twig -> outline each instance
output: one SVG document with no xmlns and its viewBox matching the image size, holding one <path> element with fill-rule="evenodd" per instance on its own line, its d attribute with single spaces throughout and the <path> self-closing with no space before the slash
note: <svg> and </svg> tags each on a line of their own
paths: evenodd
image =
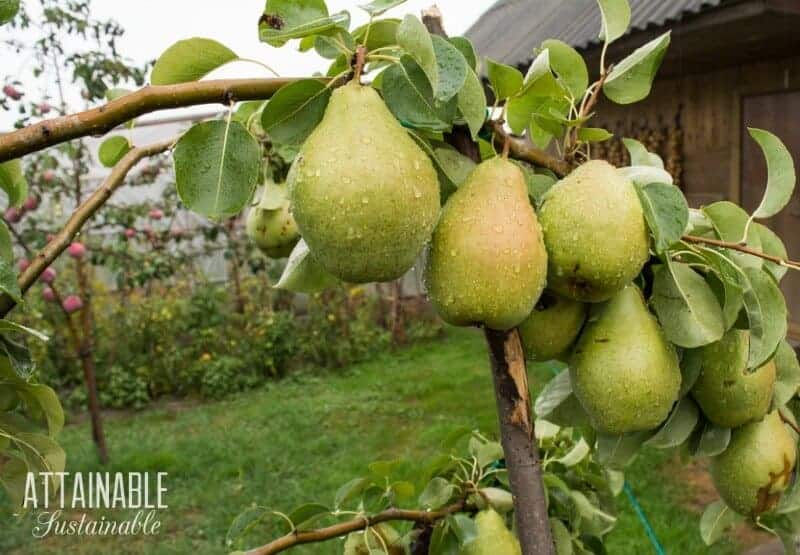
<svg viewBox="0 0 800 555">
<path fill-rule="evenodd" d="M 104 204 L 117 188 L 122 185 L 127 174 L 134 165 L 143 158 L 160 153 L 170 148 L 176 141 L 175 137 L 146 146 L 133 148 L 116 164 L 104 181 L 78 208 L 70 217 L 62 229 L 30 262 L 29 267 L 17 277 L 20 288 L 23 294 L 30 288 L 42 272 L 68 247 L 75 235 L 79 232 L 86 221 Z M 10 296 L 3 294 L 0 298 L 0 317 L 5 317 L 16 303 Z"/>
<path fill-rule="evenodd" d="M 741 244 L 728 242 L 717 239 L 686 235 L 681 238 L 687 243 L 700 244 L 706 244 L 733 250 L 759 257 L 784 267 L 796 270 L 800 270 L 800 262 L 788 260 L 753 249 Z"/>
<path fill-rule="evenodd" d="M 569 155 L 572 155 L 572 151 L 577 143 L 578 135 L 579 131 L 583 124 L 583 119 L 590 114 L 597 102 L 603 86 L 611 69 L 609 66 L 608 70 L 603 70 L 596 82 L 591 85 L 591 92 L 589 96 L 585 96 L 582 102 L 577 115 L 578 122 L 569 134 L 571 138 L 569 148 L 567 151 Z"/>
<path fill-rule="evenodd" d="M 563 177 L 569 173 L 571 169 L 570 164 L 565 161 L 555 157 L 543 150 L 536 147 L 528 140 L 523 138 L 515 137 L 507 132 L 503 127 L 502 123 L 492 119 L 488 124 L 495 137 L 495 143 L 498 148 L 504 148 L 507 141 L 508 144 L 509 154 L 512 158 L 526 161 L 551 170 L 560 177 Z"/>
<path fill-rule="evenodd" d="M 367 51 L 365 46 L 359 45 L 356 49 L 354 56 L 353 71 L 353 80 L 360 84 L 361 75 L 366 61 L 366 57 Z"/>
<path fill-rule="evenodd" d="M 246 552 L 249 555 L 272 555 L 296 546 L 303 544 L 321 542 L 334 538 L 344 536 L 352 532 L 360 531 L 380 523 L 390 521 L 411 521 L 421 523 L 433 523 L 453 513 L 459 512 L 468 508 L 463 500 L 435 511 L 409 510 L 391 508 L 372 516 L 360 517 L 319 529 L 304 531 L 295 531 L 262 546 Z"/>
<path fill-rule="evenodd" d="M 221 103 L 228 105 L 233 101 L 268 99 L 283 86 L 298 80 L 297 78 L 263 78 L 259 79 L 234 79 L 201 81 L 172 85 L 148 86 L 114 100 L 104 105 L 83 112 L 45 120 L 16 131 L 0 136 L 0 162 L 17 158 L 44 148 L 87 135 L 101 135 L 121 124 L 142 115 L 159 110 L 211 103 Z M 318 78 L 327 83 L 329 78 Z"/>
</svg>

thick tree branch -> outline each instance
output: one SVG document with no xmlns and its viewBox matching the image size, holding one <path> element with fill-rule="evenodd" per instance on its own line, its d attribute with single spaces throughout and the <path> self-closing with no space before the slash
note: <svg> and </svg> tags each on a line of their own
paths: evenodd
<svg viewBox="0 0 800 555">
<path fill-rule="evenodd" d="M 269 99 L 280 87 L 297 80 L 296 78 L 268 78 L 264 79 L 237 79 L 201 81 L 172 85 L 148 86 L 98 107 L 83 112 L 45 120 L 16 131 L 0 136 L 0 163 L 76 138 L 89 135 L 102 135 L 118 125 L 142 115 L 159 110 L 211 103 L 221 103 L 227 105 L 234 101 Z"/>
<path fill-rule="evenodd" d="M 20 274 L 18 281 L 21 290 L 24 294 L 35 282 L 39 276 L 69 245 L 85 223 L 108 199 L 124 182 L 126 176 L 130 169 L 143 158 L 155 155 L 168 149 L 176 142 L 175 137 L 146 146 L 133 148 L 116 164 L 104 181 L 77 209 L 70 217 L 59 233 L 39 252 L 32 259 L 27 269 Z M 14 300 L 7 295 L 1 295 L 0 300 L 0 317 L 5 317 L 16 304 Z"/>
<path fill-rule="evenodd" d="M 393 521 L 410 521 L 427 524 L 431 524 L 453 513 L 459 512 L 467 508 L 464 501 L 459 501 L 436 511 L 389 509 L 375 515 L 360 517 L 323 528 L 305 531 L 295 531 L 262 546 L 246 552 L 249 555 L 272 555 L 302 544 L 320 542 L 343 536 L 353 532 L 364 530 L 368 527 L 384 522 Z"/>
<path fill-rule="evenodd" d="M 558 177 L 563 177 L 571 171 L 571 165 L 565 161 L 555 157 L 543 150 L 536 147 L 527 139 L 513 136 L 505 130 L 502 123 L 493 119 L 488 124 L 494 135 L 496 147 L 502 149 L 508 146 L 510 157 L 528 162 L 552 170 Z"/>
<path fill-rule="evenodd" d="M 705 244 L 720 247 L 737 251 L 759 257 L 790 269 L 800 270 L 800 262 L 783 259 L 779 257 L 762 252 L 737 243 L 731 243 L 716 239 L 688 235 L 684 235 L 681 239 L 687 243 L 700 244 Z"/>
</svg>

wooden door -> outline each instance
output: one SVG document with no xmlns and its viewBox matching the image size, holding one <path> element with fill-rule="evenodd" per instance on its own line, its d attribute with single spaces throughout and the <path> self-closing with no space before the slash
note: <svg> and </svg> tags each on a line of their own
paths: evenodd
<svg viewBox="0 0 800 555">
<path fill-rule="evenodd" d="M 781 92 L 742 97 L 742 118 L 741 197 L 743 206 L 749 212 L 755 209 L 762 198 L 766 182 L 766 165 L 760 149 L 747 132 L 746 126 L 756 127 L 771 131 L 782 140 L 793 155 L 796 168 L 800 171 L 800 91 Z M 775 217 L 763 222 L 784 240 L 790 259 L 800 260 L 800 188 L 794 194 L 788 206 Z M 790 333 L 794 339 L 800 340 L 800 272 L 790 270 L 782 280 L 781 287 L 786 298 L 790 316 Z"/>
</svg>

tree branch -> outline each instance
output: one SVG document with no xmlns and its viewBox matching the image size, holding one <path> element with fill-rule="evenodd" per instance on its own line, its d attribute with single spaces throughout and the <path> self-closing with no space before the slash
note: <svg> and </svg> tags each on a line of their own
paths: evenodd
<svg viewBox="0 0 800 555">
<path fill-rule="evenodd" d="M 549 169 L 554 172 L 557 176 L 562 177 L 566 176 L 571 170 L 570 164 L 563 160 L 556 158 L 545 151 L 536 147 L 527 139 L 515 137 L 505 130 L 502 123 L 496 120 L 492 120 L 487 123 L 494 135 L 496 148 L 505 148 L 507 142 L 509 151 L 509 155 L 513 158 L 529 162 L 536 165 Z"/>
<path fill-rule="evenodd" d="M 782 259 L 782 258 L 759 251 L 737 243 L 731 243 L 716 239 L 689 235 L 685 235 L 681 239 L 687 243 L 700 244 L 706 244 L 733 250 L 759 257 L 784 267 L 796 270 L 800 270 L 800 262 Z"/>
<path fill-rule="evenodd" d="M 123 183 L 127 174 L 133 166 L 143 158 L 160 153 L 172 147 L 176 141 L 175 137 L 146 146 L 133 148 L 116 164 L 104 181 L 78 208 L 69 218 L 59 233 L 31 260 L 28 268 L 19 275 L 18 281 L 21 290 L 24 294 L 35 282 L 39 276 L 69 245 L 85 223 L 108 199 Z M 5 317 L 16 303 L 10 296 L 3 294 L 0 298 L 0 317 Z"/>
<path fill-rule="evenodd" d="M 229 105 L 235 101 L 268 99 L 282 86 L 297 80 L 297 78 L 269 78 L 265 79 L 237 79 L 201 81 L 172 85 L 148 86 L 114 100 L 104 105 L 83 112 L 45 120 L 16 131 L 0 136 L 0 163 L 73 139 L 88 135 L 101 135 L 121 124 L 144 114 L 160 110 L 203 104 L 218 103 Z M 327 78 L 319 78 L 327 82 Z"/>
<path fill-rule="evenodd" d="M 296 546 L 303 544 L 321 542 L 362 530 L 380 523 L 390 521 L 410 521 L 429 524 L 433 523 L 453 513 L 459 512 L 468 508 L 463 500 L 435 511 L 409 510 L 391 508 L 372 516 L 359 517 L 323 528 L 305 531 L 295 531 L 262 546 L 246 552 L 249 555 L 272 555 Z"/>
</svg>

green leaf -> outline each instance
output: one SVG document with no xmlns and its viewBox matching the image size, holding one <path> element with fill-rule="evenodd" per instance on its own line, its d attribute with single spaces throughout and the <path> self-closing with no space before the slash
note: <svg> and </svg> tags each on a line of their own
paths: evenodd
<svg viewBox="0 0 800 555">
<path fill-rule="evenodd" d="M 689 437 L 697 424 L 699 413 L 698 407 L 688 395 L 679 400 L 665 422 L 652 437 L 645 442 L 646 445 L 662 449 L 675 447 L 684 443 Z"/>
<path fill-rule="evenodd" d="M 683 397 L 691 390 L 700 374 L 702 367 L 702 349 L 697 348 L 693 349 L 684 349 L 682 355 L 680 362 L 680 367 L 682 376 L 681 385 L 679 393 L 679 397 Z"/>
<path fill-rule="evenodd" d="M 177 191 L 183 203 L 191 210 L 210 218 L 220 218 L 234 215 L 240 212 L 250 199 L 258 178 L 261 159 L 261 149 L 256 139 L 239 122 L 217 120 L 197 123 L 179 139 L 174 151 L 174 159 Z"/>
<path fill-rule="evenodd" d="M 779 138 L 770 132 L 761 129 L 748 127 L 748 133 L 757 142 L 765 157 L 767 166 L 767 182 L 764 197 L 752 216 L 754 218 L 768 218 L 776 214 L 786 206 L 791 198 L 795 185 L 796 180 L 794 164 L 791 154 Z"/>
<path fill-rule="evenodd" d="M 549 38 L 542 43 L 542 48 L 549 50 L 549 61 L 551 69 L 555 71 L 565 88 L 575 101 L 579 101 L 588 87 L 589 80 L 588 71 L 582 56 L 573 48 L 564 42 Z"/>
<path fill-rule="evenodd" d="M 27 196 L 28 190 L 28 184 L 23 172 L 21 162 L 18 158 L 0 164 L 0 189 L 6 192 L 8 197 L 10 206 L 19 206 L 23 203 Z"/>
<path fill-rule="evenodd" d="M 696 439 L 690 449 L 691 454 L 695 457 L 699 458 L 704 457 L 712 457 L 721 454 L 727 447 L 730 441 L 731 433 L 731 429 L 718 426 L 704 419 L 702 425 L 698 427 L 695 433 Z"/>
<path fill-rule="evenodd" d="M 581 518 L 581 529 L 590 535 L 601 536 L 610 531 L 616 523 L 616 517 L 602 510 L 590 501 L 585 494 L 577 490 L 571 490 L 570 495 Z"/>
<path fill-rule="evenodd" d="M 740 207 L 730 201 L 719 201 L 701 209 L 710 221 L 718 238 L 726 242 L 739 243 L 747 231 L 746 245 L 756 250 L 761 250 L 761 241 L 759 233 L 752 226 L 748 226 L 749 218 L 746 212 Z M 764 260 L 756 256 L 734 251 L 729 251 L 733 260 L 741 267 L 761 268 Z"/>
<path fill-rule="evenodd" d="M 750 225 L 755 231 L 761 244 L 761 251 L 767 254 L 786 260 L 788 256 L 786 248 L 782 240 L 770 229 L 762 224 L 754 222 Z M 763 260 L 763 266 L 779 283 L 788 270 L 787 267 L 768 260 Z"/>
<path fill-rule="evenodd" d="M 237 515 L 229 527 L 226 536 L 226 544 L 231 545 L 244 536 L 268 517 L 277 516 L 275 512 L 263 507 L 258 506 L 248 508 Z M 281 519 L 284 528 L 286 524 L 285 520 Z"/>
<path fill-rule="evenodd" d="M 800 363 L 794 350 L 784 338 L 779 345 L 774 357 L 777 373 L 777 377 L 774 388 L 773 395 L 773 402 L 775 406 L 784 406 L 790 399 L 796 395 L 800 386 Z"/>
<path fill-rule="evenodd" d="M 338 28 L 346 28 L 349 24 L 350 17 L 348 12 L 344 11 L 329 16 L 324 0 L 268 0 L 258 26 L 260 40 L 276 47 L 281 46 L 290 40 L 329 32 Z"/>
<path fill-rule="evenodd" d="M 487 70 L 487 75 L 493 90 L 498 100 L 502 100 L 514 96 L 522 89 L 523 83 L 523 77 L 521 72 L 514 67 L 497 62 L 489 58 L 486 58 Z"/>
<path fill-rule="evenodd" d="M 276 143 L 289 144 L 301 144 L 321 121 L 331 95 L 331 90 L 318 80 L 312 79 L 303 79 L 285 85 L 279 89 L 265 107 L 262 113 L 261 119 L 262 127 Z"/>
<path fill-rule="evenodd" d="M 662 183 L 650 183 L 648 184 L 635 186 L 641 203 L 648 226 L 654 238 L 654 244 L 656 253 L 660 254 L 664 252 L 671 246 L 680 240 L 688 222 L 689 215 L 687 202 L 681 191 L 675 186 Z"/>
<path fill-rule="evenodd" d="M 156 85 L 167 85 L 195 81 L 200 79 L 215 69 L 239 58 L 232 50 L 215 40 L 198 37 L 177 41 L 160 55 L 151 73 L 151 84 Z"/>
<path fill-rule="evenodd" d="M 4 336 L 0 336 L 0 354 L 5 356 L 0 359 L 0 373 L 10 374 L 5 368 L 13 372 L 13 376 L 25 381 L 29 380 L 35 368 L 35 364 L 32 359 L 29 349 L 24 345 L 17 343 L 8 337 Z"/>
<path fill-rule="evenodd" d="M 361 494 L 370 483 L 368 479 L 364 477 L 360 477 L 352 480 L 340 487 L 335 494 L 334 506 L 338 509 L 342 508 L 345 503 L 356 496 Z"/>
<path fill-rule="evenodd" d="M 568 369 L 564 369 L 554 377 L 549 380 L 535 400 L 534 405 L 534 413 L 539 418 L 546 418 L 551 412 L 568 398 L 573 392 Z"/>
<path fill-rule="evenodd" d="M 4 24 L 12 20 L 17 13 L 19 9 L 19 0 L 0 0 L 0 25 Z"/>
<path fill-rule="evenodd" d="M 396 30 L 396 41 L 418 65 L 424 73 L 430 85 L 431 90 L 438 96 L 439 84 L 438 66 L 432 38 L 423 23 L 415 16 L 407 14 Z"/>
<path fill-rule="evenodd" d="M 397 45 L 396 35 L 400 20 L 394 19 L 384 19 L 371 22 L 371 25 L 366 24 L 353 31 L 353 37 L 356 42 L 364 44 L 369 51 L 394 45 Z M 369 26 L 369 34 L 367 37 L 366 32 Z M 366 37 L 366 43 L 363 42 Z"/>
<path fill-rule="evenodd" d="M 106 167 L 113 167 L 130 151 L 132 147 L 127 138 L 118 135 L 107 138 L 103 141 L 99 147 L 98 152 L 98 158 L 102 165 Z"/>
<path fill-rule="evenodd" d="M 750 327 L 750 347 L 748 361 L 748 369 L 754 369 L 759 368 L 769 360 L 786 334 L 787 328 L 787 312 L 785 300 L 776 282 L 769 274 L 762 270 L 753 268 L 744 268 L 743 271 L 749 283 L 749 287 L 744 288 L 744 304 Z"/>
<path fill-rule="evenodd" d="M 441 147 L 433 148 L 434 155 L 433 160 L 439 170 L 443 172 L 448 180 L 457 188 L 464 182 L 476 165 L 474 161 L 470 158 L 461 154 L 453 148 Z"/>
<path fill-rule="evenodd" d="M 636 165 L 636 166 L 619 167 L 618 171 L 630 180 L 635 184 L 646 185 L 646 184 L 655 183 L 673 184 L 672 176 L 664 170 L 656 167 Z"/>
<path fill-rule="evenodd" d="M 450 527 L 458 539 L 461 545 L 466 545 L 475 540 L 478 536 L 478 531 L 474 520 L 467 515 L 462 513 L 457 513 L 450 515 L 447 519 Z"/>
<path fill-rule="evenodd" d="M 610 44 L 625 34 L 628 28 L 631 16 L 631 12 L 629 4 L 627 0 L 598 0 L 598 4 L 600 8 L 602 20 L 602 26 L 599 38 L 607 44 Z"/>
<path fill-rule="evenodd" d="M 359 5 L 359 7 L 367 12 L 372 17 L 377 17 L 390 9 L 405 3 L 406 0 L 375 0 L 366 4 Z"/>
<path fill-rule="evenodd" d="M 468 38 L 461 36 L 456 36 L 454 37 L 448 37 L 448 41 L 461 52 L 470 67 L 473 71 L 477 71 L 477 57 L 472 43 Z"/>
<path fill-rule="evenodd" d="M 54 436 L 60 432 L 64 424 L 64 412 L 57 395 L 54 390 L 45 385 L 37 384 L 26 384 L 25 386 L 17 387 L 18 393 L 30 410 L 40 409 L 43 412 L 48 424 L 48 431 L 51 436 Z"/>
<path fill-rule="evenodd" d="M 585 459 L 590 453 L 590 447 L 583 438 L 580 438 L 567 453 L 560 457 L 553 460 L 562 464 L 567 467 L 575 466 Z"/>
<path fill-rule="evenodd" d="M 716 501 L 706 507 L 700 521 L 700 533 L 704 543 L 709 546 L 712 545 L 722 538 L 726 531 L 734 525 L 742 521 L 744 518 L 731 509 L 721 501 Z"/>
<path fill-rule="evenodd" d="M 504 459 L 504 452 L 502 446 L 497 442 L 490 441 L 482 444 L 477 448 L 476 455 L 478 463 L 481 467 L 485 467 L 496 462 L 496 461 Z"/>
<path fill-rule="evenodd" d="M 605 141 L 615 136 L 607 130 L 602 128 L 582 127 L 578 131 L 578 138 L 580 141 L 591 142 L 600 142 Z"/>
<path fill-rule="evenodd" d="M 6 261 L 9 265 L 13 265 L 14 261 L 13 244 L 11 233 L 5 221 L 0 220 L 0 258 Z"/>
<path fill-rule="evenodd" d="M 345 53 L 344 49 L 340 46 L 339 42 L 352 52 L 356 46 L 353 36 L 344 29 L 337 27 L 328 34 L 322 35 L 311 35 L 304 38 L 301 42 L 306 41 L 313 41 L 313 46 L 316 52 L 323 58 L 334 60 Z"/>
<path fill-rule="evenodd" d="M 534 115 L 539 114 L 549 113 L 551 109 L 565 111 L 569 109 L 569 104 L 564 98 L 553 98 L 545 96 L 536 96 L 533 89 L 524 94 L 509 99 L 507 105 L 507 117 L 508 123 L 514 133 L 521 134 L 530 125 Z"/>
<path fill-rule="evenodd" d="M 463 86 L 457 96 L 457 106 L 460 113 L 466 122 L 469 128 L 472 139 L 476 140 L 485 120 L 487 110 L 485 93 L 482 85 L 477 75 L 473 70 L 468 69 Z"/>
<path fill-rule="evenodd" d="M 37 330 L 6 319 L 0 319 L 0 334 L 5 334 L 8 332 L 23 333 L 31 335 L 42 341 L 48 341 L 49 339 L 47 335 Z"/>
<path fill-rule="evenodd" d="M 436 99 L 440 101 L 444 102 L 455 96 L 463 87 L 469 68 L 467 62 L 462 54 L 449 42 L 443 38 L 432 34 L 431 38 L 436 58 L 438 79 L 438 86 L 436 90 Z"/>
<path fill-rule="evenodd" d="M 317 519 L 330 513 L 330 509 L 324 505 L 317 503 L 307 503 L 295 508 L 288 516 L 290 521 L 292 522 L 296 529 L 302 530 L 304 526 L 309 524 Z"/>
<path fill-rule="evenodd" d="M 652 267 L 655 275 L 651 301 L 667 338 L 676 345 L 687 348 L 699 347 L 719 340 L 725 332 L 722 310 L 716 297 L 707 282 L 688 265 L 671 261 L 668 257 L 666 264 Z"/>
<path fill-rule="evenodd" d="M 618 104 L 630 104 L 641 100 L 647 97 L 651 89 L 652 83 L 660 65 L 670 41 L 670 32 L 668 31 L 637 49 L 631 54 L 613 67 L 603 86 L 603 91 L 606 97 Z"/>
<path fill-rule="evenodd" d="M 597 433 L 597 451 L 598 459 L 600 463 L 613 469 L 622 469 L 634 459 L 640 447 L 653 433 L 649 431 L 613 436 Z"/>
<path fill-rule="evenodd" d="M 305 241 L 301 239 L 294 248 L 290 255 L 285 268 L 274 288 L 297 292 L 311 293 L 324 290 L 338 283 L 337 279 L 322 268 L 320 264 L 314 260 Z"/>
<path fill-rule="evenodd" d="M 451 129 L 456 110 L 456 98 L 445 104 L 435 101 L 431 87 L 424 73 L 420 67 L 410 56 L 404 55 L 401 59 L 401 63 L 392 65 L 383 72 L 382 92 L 385 102 L 394 115 L 402 122 L 414 127 L 436 131 L 447 131 Z"/>
<path fill-rule="evenodd" d="M 456 486 L 450 483 L 445 479 L 441 477 L 434 477 L 427 485 L 419 497 L 419 502 L 421 506 L 433 510 L 440 508 L 449 502 L 456 491 Z"/>
<path fill-rule="evenodd" d="M 4 450 L 3 456 L 7 459 L 2 467 L 0 467 L 0 483 L 6 491 L 10 499 L 14 506 L 22 506 L 24 502 L 26 483 L 28 472 L 28 467 L 23 457 L 14 451 Z"/>
<path fill-rule="evenodd" d="M 0 291 L 7 294 L 18 303 L 22 303 L 22 294 L 17 279 L 17 275 L 14 267 L 11 263 L 4 259 L 0 259 Z"/>
<path fill-rule="evenodd" d="M 551 532 L 555 546 L 555 555 L 573 555 L 572 538 L 570 533 L 565 524 L 560 520 L 551 517 L 549 520 Z"/>
<path fill-rule="evenodd" d="M 556 79 L 551 68 L 550 57 L 550 51 L 545 48 L 538 53 L 529 67 L 524 78 L 521 95 L 533 97 L 549 97 L 566 102 L 565 96 L 566 92 L 561 82 Z"/>
<path fill-rule="evenodd" d="M 635 139 L 625 137 L 622 140 L 629 153 L 631 162 L 631 166 L 652 166 L 660 169 L 664 169 L 664 164 L 662 159 L 657 154 L 649 152 L 642 143 Z"/>
</svg>

